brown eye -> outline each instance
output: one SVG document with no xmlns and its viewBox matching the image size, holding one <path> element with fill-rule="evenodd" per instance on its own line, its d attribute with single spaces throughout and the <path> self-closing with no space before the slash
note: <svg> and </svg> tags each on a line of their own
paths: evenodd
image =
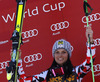
<svg viewBox="0 0 100 82">
<path fill-rule="evenodd" d="M 59 51 L 56 51 L 55 54 L 59 54 Z"/>
<path fill-rule="evenodd" d="M 62 53 L 68 53 L 66 51 L 62 51 Z"/>
<path fill-rule="evenodd" d="M 65 51 L 60 52 L 63 54 L 66 54 L 68 52 L 64 50 Z"/>
</svg>

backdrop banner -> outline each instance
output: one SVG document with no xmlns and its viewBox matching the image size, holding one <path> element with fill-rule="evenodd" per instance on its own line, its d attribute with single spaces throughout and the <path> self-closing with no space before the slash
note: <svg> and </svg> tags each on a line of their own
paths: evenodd
<svg viewBox="0 0 100 82">
<path fill-rule="evenodd" d="M 71 43 L 72 49 L 72 53 L 71 60 L 73 65 L 75 66 L 79 65 L 85 60 L 86 56 L 86 38 L 85 34 L 86 26 L 86 17 L 84 13 L 83 6 L 83 1 L 75 0 L 27 0 L 24 15 L 23 27 L 22 32 L 23 44 L 21 47 L 22 54 L 23 66 L 25 72 L 27 76 L 31 76 L 39 73 L 46 70 L 47 69 L 51 66 L 53 60 L 52 53 L 52 47 L 55 41 L 62 38 L 65 39 Z M 10 53 L 11 48 L 12 50 L 12 43 L 10 39 L 12 36 L 13 31 L 15 27 L 16 7 L 16 0 L 0 0 L 0 82 L 7 82 L 6 75 L 6 67 L 11 58 Z M 99 56 L 100 50 L 100 32 L 99 28 L 100 24 L 100 0 L 88 0 L 89 3 L 93 9 L 93 10 L 92 14 L 88 16 L 89 20 L 89 25 L 91 25 L 94 32 L 93 39 L 94 37 L 94 43 L 96 47 L 96 58 L 94 64 L 94 71 L 95 81 L 98 82 L 100 81 L 100 59 L 99 61 L 100 55 Z M 84 77 L 83 82 L 92 82 L 92 73 L 90 72 Z"/>
</svg>

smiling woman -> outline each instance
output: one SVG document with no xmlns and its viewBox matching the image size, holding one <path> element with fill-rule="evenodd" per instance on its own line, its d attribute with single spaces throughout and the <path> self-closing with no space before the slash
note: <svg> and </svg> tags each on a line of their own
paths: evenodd
<svg viewBox="0 0 100 82">
<path fill-rule="evenodd" d="M 55 60 L 58 64 L 62 66 L 64 62 L 65 63 L 66 62 L 68 58 L 68 54 L 66 50 L 64 49 L 59 49 L 55 51 Z"/>
<path fill-rule="evenodd" d="M 63 39 L 59 39 L 61 40 L 57 40 L 54 44 L 52 50 L 52 55 L 54 59 L 54 60 L 50 68 L 49 68 L 45 71 L 42 72 L 42 73 L 35 75 L 34 75 L 31 77 L 26 77 L 25 72 L 24 73 L 22 65 L 22 61 L 23 60 L 19 59 L 19 68 L 18 72 L 20 76 L 20 79 L 19 80 L 23 81 L 24 79 L 24 82 L 81 82 L 84 76 L 90 71 L 91 67 L 90 52 L 89 44 L 87 44 L 87 52 L 86 56 L 87 55 L 86 59 L 81 65 L 77 66 L 74 67 L 71 62 L 70 59 L 72 50 L 71 52 L 71 44 L 67 41 Z M 88 34 L 90 34 L 91 49 L 92 53 L 93 61 L 95 57 L 95 48 L 93 42 L 93 32 L 91 28 L 92 27 L 87 27 L 86 30 L 86 37 L 88 42 Z"/>
<path fill-rule="evenodd" d="M 66 41 L 63 39 L 56 41 L 54 45 L 53 46 L 52 54 L 56 62 L 61 66 L 63 66 L 63 64 L 67 61 L 70 56 L 71 58 L 71 44 L 67 41 Z"/>
</svg>

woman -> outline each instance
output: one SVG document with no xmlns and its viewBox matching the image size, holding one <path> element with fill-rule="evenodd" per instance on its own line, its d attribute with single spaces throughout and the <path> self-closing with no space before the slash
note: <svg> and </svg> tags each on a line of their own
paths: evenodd
<svg viewBox="0 0 100 82">
<path fill-rule="evenodd" d="M 61 40 L 57 40 L 54 44 L 52 49 L 52 53 L 54 60 L 50 68 L 43 72 L 39 74 L 35 75 L 34 75 L 31 77 L 26 77 L 24 70 L 23 72 L 22 62 L 21 57 L 18 62 L 19 62 L 18 68 L 19 66 L 18 72 L 20 76 L 19 80 L 21 81 L 19 82 L 81 82 L 84 76 L 89 72 L 91 68 L 90 53 L 89 48 L 89 44 L 87 43 L 87 48 L 86 59 L 81 65 L 74 67 L 73 66 L 70 60 L 71 54 L 71 46 L 69 42 L 63 39 L 59 39 Z M 95 48 L 93 42 L 93 32 L 91 28 L 92 27 L 87 27 L 86 30 L 86 35 L 87 41 L 88 43 L 88 35 L 90 35 L 91 48 L 93 60 L 95 57 Z"/>
</svg>

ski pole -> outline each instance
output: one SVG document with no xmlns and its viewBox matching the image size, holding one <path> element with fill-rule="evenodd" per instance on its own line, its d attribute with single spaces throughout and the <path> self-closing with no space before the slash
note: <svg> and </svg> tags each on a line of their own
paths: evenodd
<svg viewBox="0 0 100 82">
<path fill-rule="evenodd" d="M 90 15 L 93 9 L 91 7 L 87 2 L 87 0 L 84 0 L 84 11 L 86 16 L 87 26 L 88 28 L 89 24 L 89 20 L 88 22 L 89 18 L 88 20 L 88 15 Z M 93 65 L 92 53 L 91 48 L 90 35 L 88 35 L 88 41 L 90 49 L 90 52 L 91 62 L 92 74 L 93 82 L 95 82 L 94 74 Z M 91 11 L 88 13 L 88 11 L 87 7 L 89 7 Z"/>
</svg>

